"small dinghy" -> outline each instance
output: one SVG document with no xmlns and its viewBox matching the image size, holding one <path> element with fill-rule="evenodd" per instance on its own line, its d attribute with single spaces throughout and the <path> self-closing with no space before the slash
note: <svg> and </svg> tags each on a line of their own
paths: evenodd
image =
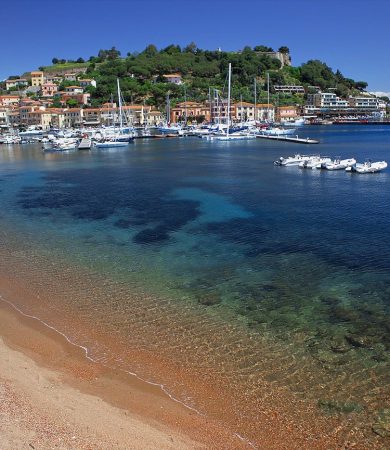
<svg viewBox="0 0 390 450">
<path fill-rule="evenodd" d="M 288 158 L 280 157 L 279 160 L 274 161 L 274 165 L 281 166 L 297 166 L 301 163 L 313 157 L 304 155 L 296 154 L 297 155 L 286 157 Z"/>
<path fill-rule="evenodd" d="M 315 169 L 319 169 L 324 165 L 331 162 L 331 158 L 327 157 L 315 156 L 307 160 L 300 163 L 299 166 L 300 168 Z"/>
<path fill-rule="evenodd" d="M 374 162 L 368 161 L 363 162 L 365 163 L 357 163 L 352 166 L 346 168 L 345 170 L 347 171 L 359 173 L 374 173 L 379 172 L 387 168 L 387 162 L 385 161 Z"/>
<path fill-rule="evenodd" d="M 342 170 L 347 168 L 356 164 L 356 160 L 353 158 L 341 160 L 338 156 L 338 158 L 336 158 L 332 161 L 324 165 L 324 168 L 328 170 Z"/>
</svg>

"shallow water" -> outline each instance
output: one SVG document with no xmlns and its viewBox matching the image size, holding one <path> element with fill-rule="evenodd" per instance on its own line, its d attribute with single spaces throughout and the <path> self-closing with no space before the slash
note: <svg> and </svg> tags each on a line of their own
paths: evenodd
<svg viewBox="0 0 390 450">
<path fill-rule="evenodd" d="M 318 147 L 267 141 L 213 142 L 197 139 L 137 141 L 125 149 L 44 155 L 38 146 L 0 146 L 0 218 L 6 238 L 1 241 L 2 249 L 14 248 L 2 268 L 5 273 L 16 260 L 25 264 L 25 277 L 44 266 L 49 278 L 41 287 L 65 298 L 55 309 L 60 324 L 72 310 L 116 336 L 115 345 L 157 351 L 182 363 L 191 370 L 209 369 L 224 375 L 254 401 L 262 395 L 259 379 L 311 401 L 321 414 L 353 414 L 353 425 L 370 427 L 389 402 L 390 214 L 390 171 L 367 175 L 276 167 L 271 163 L 279 157 L 299 152 L 378 160 L 389 159 L 390 127 L 353 126 L 307 127 L 299 134 L 322 140 Z M 96 355 L 128 369 L 148 372 L 144 367 L 132 367 L 120 350 L 111 355 L 110 345 L 79 331 L 79 338 L 93 348 Z M 61 263 L 94 274 L 90 279 L 86 275 L 81 284 L 68 285 L 65 296 L 66 275 L 60 271 Z M 179 383 L 171 388 L 191 405 L 201 401 Z M 69 319 L 68 333 L 77 333 Z"/>
</svg>

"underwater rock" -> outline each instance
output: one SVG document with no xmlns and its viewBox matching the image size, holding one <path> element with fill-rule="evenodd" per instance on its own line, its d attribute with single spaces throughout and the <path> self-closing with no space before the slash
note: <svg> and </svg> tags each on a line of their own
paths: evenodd
<svg viewBox="0 0 390 450">
<path fill-rule="evenodd" d="M 345 338 L 352 346 L 360 348 L 372 348 L 373 346 L 377 341 L 375 337 L 366 335 L 354 334 L 347 334 L 346 333 Z"/>
<path fill-rule="evenodd" d="M 338 321 L 345 322 L 355 322 L 359 320 L 360 318 L 360 314 L 355 311 L 351 309 L 344 307 L 340 305 L 338 305 L 332 308 L 332 314 Z"/>
<path fill-rule="evenodd" d="M 383 438 L 385 438 L 390 437 L 390 409 L 384 409 L 379 412 L 376 422 L 372 425 L 372 431 Z"/>
<path fill-rule="evenodd" d="M 351 350 L 351 347 L 347 343 L 343 337 L 335 337 L 331 340 L 330 345 L 330 347 L 333 352 L 338 353 L 346 353 Z"/>
<path fill-rule="evenodd" d="M 198 303 L 201 304 L 205 306 L 213 306 L 217 305 L 221 303 L 221 299 L 219 295 L 216 293 L 211 292 L 209 293 L 204 293 L 197 296 Z"/>
<path fill-rule="evenodd" d="M 330 400 L 320 399 L 317 404 L 321 410 L 322 410 L 327 414 L 344 414 L 355 413 L 353 412 L 359 413 L 363 411 L 363 407 L 359 404 L 352 402 L 343 402 L 335 400 Z"/>
</svg>

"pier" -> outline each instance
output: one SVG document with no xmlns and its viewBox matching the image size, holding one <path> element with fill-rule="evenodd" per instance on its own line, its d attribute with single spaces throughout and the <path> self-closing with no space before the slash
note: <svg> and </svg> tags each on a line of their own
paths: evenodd
<svg viewBox="0 0 390 450">
<path fill-rule="evenodd" d="M 301 138 L 297 135 L 293 137 L 292 136 L 280 135 L 257 135 L 256 137 L 260 139 L 276 140 L 279 141 L 290 142 L 304 144 L 318 144 L 319 142 L 318 140 L 307 138 Z"/>
</svg>

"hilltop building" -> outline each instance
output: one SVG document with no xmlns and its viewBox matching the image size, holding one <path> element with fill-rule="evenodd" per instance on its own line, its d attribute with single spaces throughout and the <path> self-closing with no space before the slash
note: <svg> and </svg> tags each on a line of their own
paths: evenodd
<svg viewBox="0 0 390 450">
<path fill-rule="evenodd" d="M 182 83 L 182 78 L 181 74 L 177 73 L 173 74 L 169 74 L 163 75 L 163 77 L 166 81 L 177 85 L 181 85 Z"/>
</svg>

